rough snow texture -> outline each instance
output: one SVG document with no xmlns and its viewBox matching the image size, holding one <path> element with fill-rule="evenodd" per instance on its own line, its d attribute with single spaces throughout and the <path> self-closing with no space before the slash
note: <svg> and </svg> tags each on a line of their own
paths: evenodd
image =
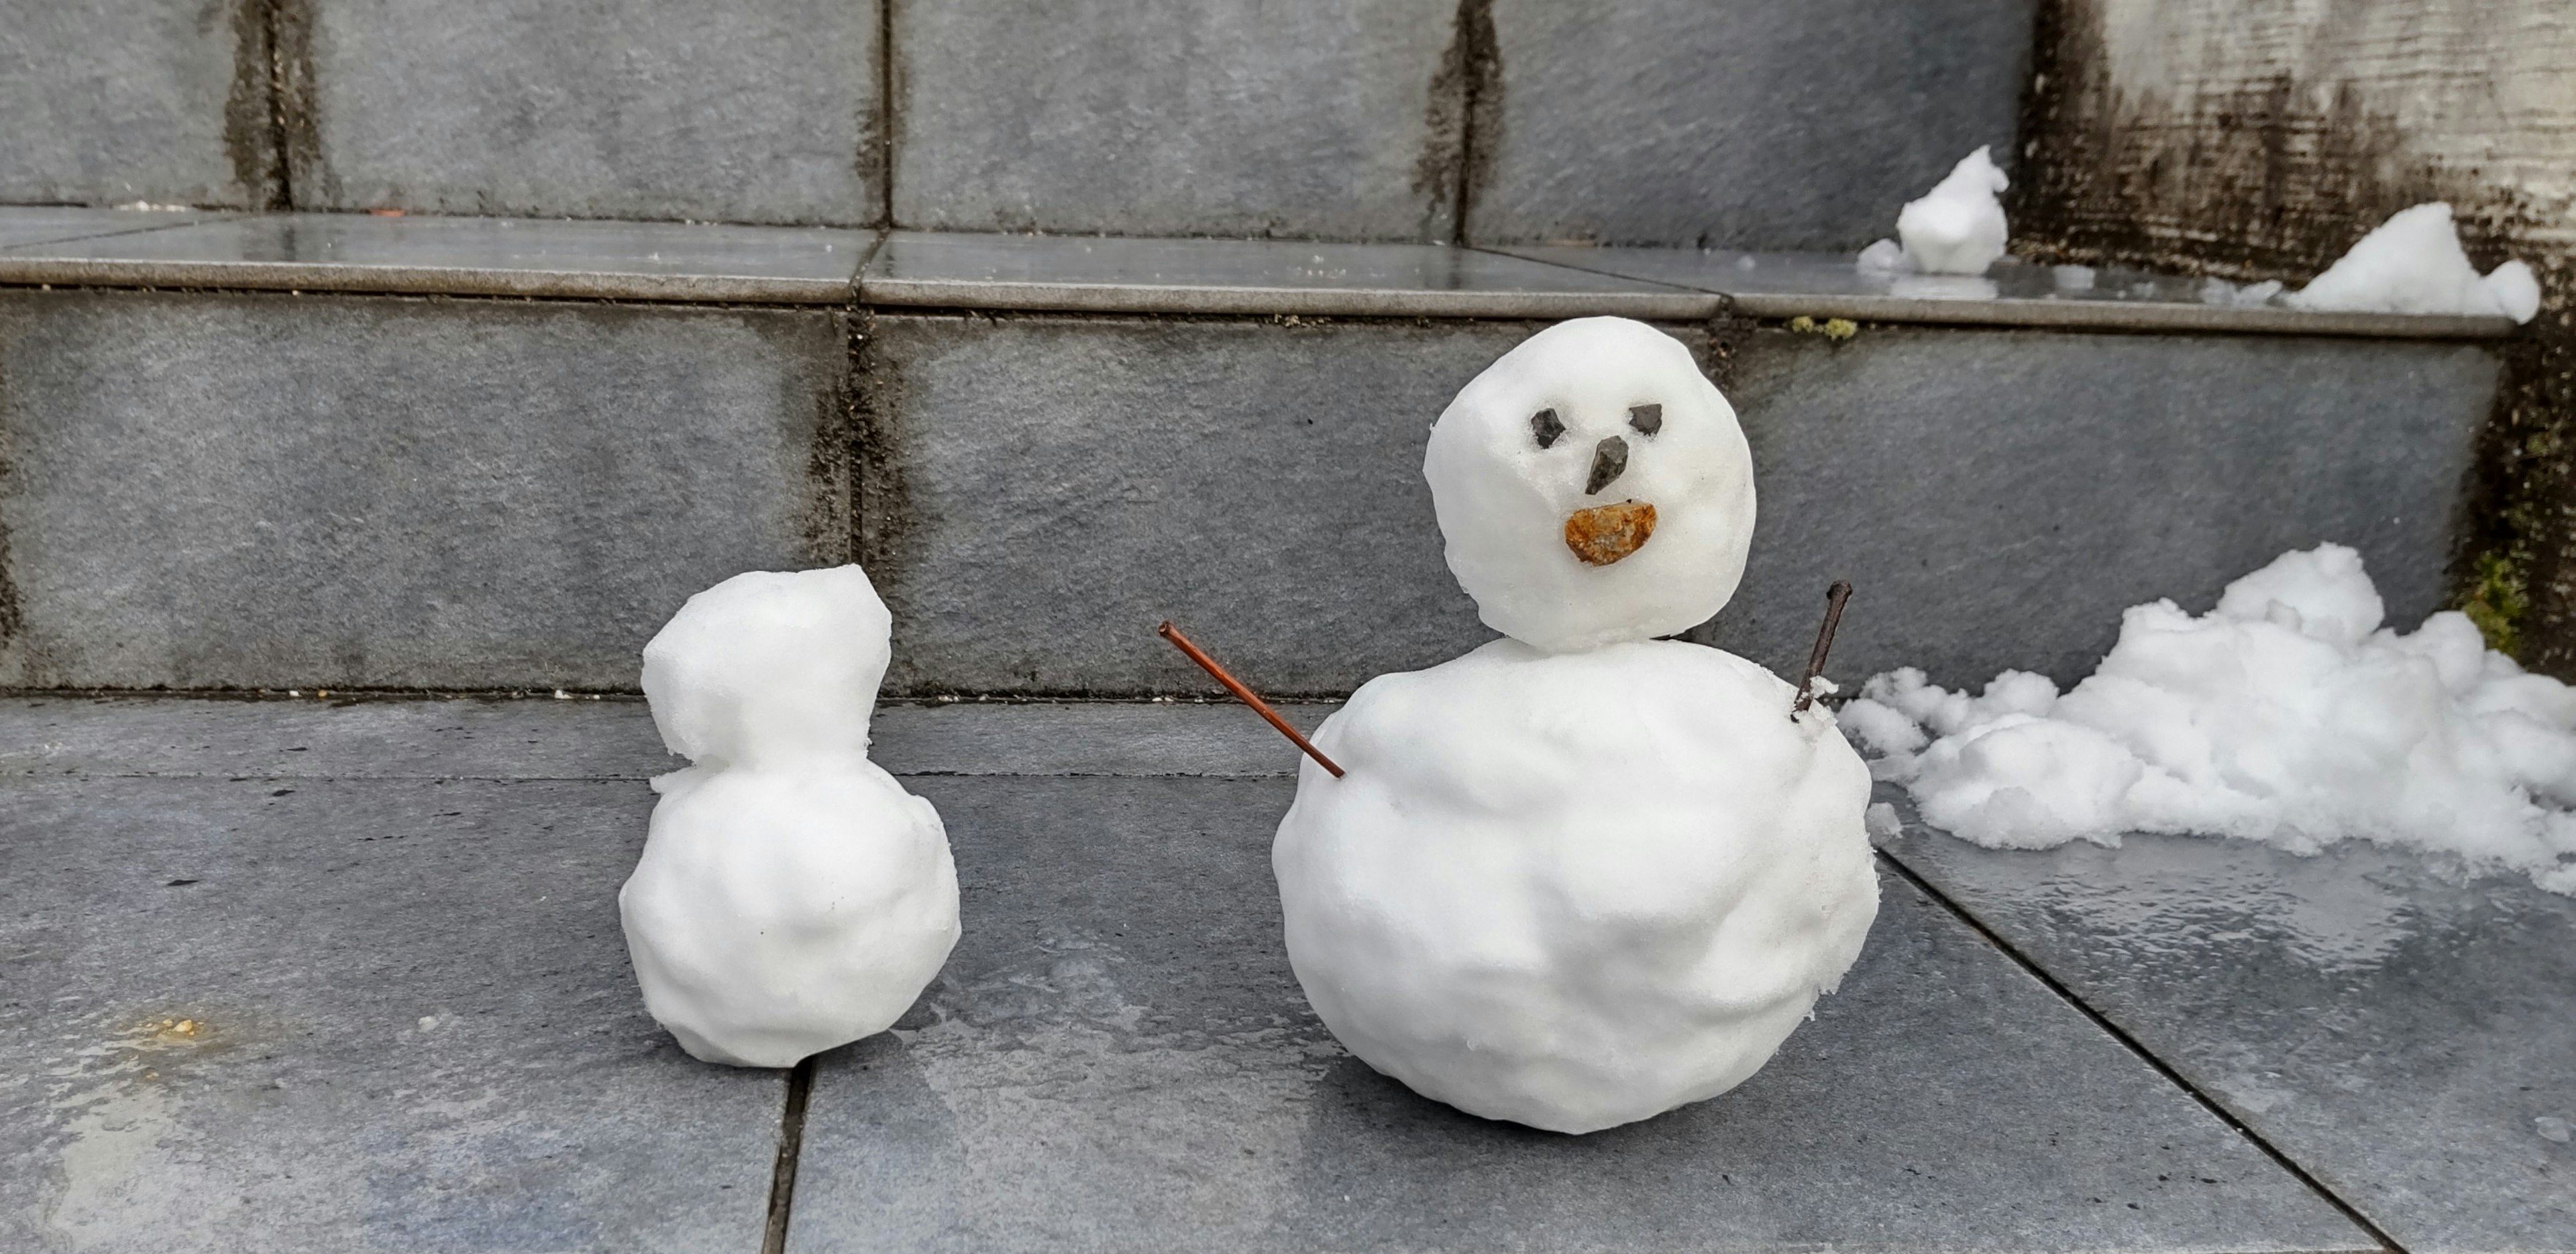
<svg viewBox="0 0 2576 1254">
<path fill-rule="evenodd" d="M 2292 306 L 2314 310 L 2503 316 L 2524 324 L 2536 315 L 2542 298 L 2534 272 L 2521 260 L 2507 261 L 2482 278 L 2468 259 L 2458 239 L 2450 204 L 2430 201 L 2399 212 L 2364 237 L 2307 287 L 2284 298 Z"/>
<path fill-rule="evenodd" d="M 1882 756 L 1876 772 L 1907 783 L 1926 822 L 1988 847 L 2045 848 L 2080 838 L 2113 845 L 2125 831 L 2216 834 L 2263 841 L 2303 853 L 2354 836 L 2526 871 L 2544 888 L 2576 896 L 2576 693 L 2489 650 L 2464 615 L 2438 612 L 2410 636 L 2382 627 L 2383 605 L 2353 549 L 2327 545 L 2287 555 L 2230 585 L 2212 613 L 2194 618 L 2166 600 L 2127 610 L 2119 640 L 2095 673 L 2061 696 L 2044 676 L 2006 671 L 1976 697 L 1931 686 L 1911 668 L 1873 678 L 1840 719 Z"/>
<path fill-rule="evenodd" d="M 1555 656 L 1506 639 L 1432 669 L 1372 679 L 1315 736 L 1348 773 L 1337 781 L 1309 762 L 1273 847 L 1292 965 L 1313 1007 L 1354 1055 L 1424 1094 L 1475 1114 L 1570 1133 L 1607 1128 L 1720 1094 L 1753 1074 L 1857 958 L 1879 895 L 1863 821 L 1869 773 L 1821 707 L 1792 722 L 1793 685 L 1734 655 L 1689 643 L 1644 641 Z"/>
<path fill-rule="evenodd" d="M 741 574 L 691 598 L 645 649 L 642 684 L 665 745 L 695 764 L 652 781 L 659 794 L 644 853 L 618 896 L 628 944 L 648 1008 L 691 1055 L 710 1062 L 777 1068 L 890 1027 L 938 971 L 959 935 L 957 883 L 940 817 L 866 757 L 869 717 L 890 656 L 890 616 L 859 566 L 814 571 Z"/>
<path fill-rule="evenodd" d="M 1567 651 L 1678 633 L 1715 615 L 1740 582 L 1756 514 L 1751 458 L 1735 413 L 1678 341 L 1640 322 L 1600 316 L 1555 324 L 1514 348 L 1464 387 L 1432 428 L 1424 463 L 1451 570 L 1477 603 L 1486 625 L 1544 650 Z M 1609 565 L 1585 565 L 1566 543 L 1567 521 L 1576 511 L 1627 501 L 1654 506 L 1653 534 L 1636 551 Z M 1589 493 L 1603 446 L 1616 440 L 1625 454 L 1624 470 Z M 1542 446 L 1542 410 L 1563 430 Z M 1640 429 L 1640 406 L 1656 406 L 1652 433 Z"/>
<path fill-rule="evenodd" d="M 1905 204 L 1898 215 L 1898 241 L 1880 240 L 1861 253 L 1858 266 L 1870 272 L 1981 275 L 2006 252 L 2009 226 L 1997 195 L 2009 186 L 2008 178 L 1992 161 L 1988 147 L 1981 147 L 1955 165 L 1953 171 L 1923 197 Z"/>
</svg>

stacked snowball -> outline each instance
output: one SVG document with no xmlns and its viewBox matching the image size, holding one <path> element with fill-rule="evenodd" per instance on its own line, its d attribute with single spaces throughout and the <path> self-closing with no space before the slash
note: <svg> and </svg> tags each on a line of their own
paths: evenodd
<svg viewBox="0 0 2576 1254">
<path fill-rule="evenodd" d="M 938 971 L 959 935 L 957 879 L 939 816 L 867 758 L 869 717 L 889 658 L 890 615 L 858 566 L 826 570 L 739 575 L 691 598 L 645 649 L 642 685 L 667 748 L 695 763 L 652 782 L 659 794 L 642 858 L 618 897 L 630 951 L 648 1008 L 690 1054 L 709 1062 L 778 1067 L 888 1028 Z"/>
<path fill-rule="evenodd" d="M 2166 600 L 2127 610 L 2118 642 L 2093 675 L 2062 695 L 2045 676 L 2005 671 L 1975 697 L 1934 687 L 1912 668 L 1875 677 L 1840 718 L 1883 756 L 1876 771 L 1908 785 L 1926 822 L 1988 847 L 2045 848 L 2080 838 L 2111 844 L 2127 831 L 2218 834 L 2264 841 L 2304 853 L 2349 836 L 2433 850 L 2528 871 L 2543 888 L 2576 895 L 2576 703 L 2576 692 L 2486 649 L 2475 625 L 2456 611 L 2434 614 L 2411 636 L 2381 627 L 2384 607 L 2355 550 L 2330 544 L 2285 556 L 2230 585 L 2212 613 L 2194 618 Z"/>
<path fill-rule="evenodd" d="M 1741 576 L 1755 512 L 1749 452 L 1732 410 L 1675 340 L 1639 323 L 1601 317 L 1560 324 L 1523 343 L 1468 386 L 1434 426 L 1425 463 L 1451 567 L 1491 625 L 1512 635 L 1438 667 L 1371 679 L 1315 736 L 1348 774 L 1338 779 L 1308 763 L 1273 848 L 1291 963 L 1315 1011 L 1357 1057 L 1424 1094 L 1475 1114 L 1569 1133 L 1608 1128 L 1727 1091 L 1758 1069 L 1855 960 L 1877 908 L 1877 880 L 1862 821 L 1868 772 L 1820 705 L 1792 720 L 1793 686 L 1750 662 L 1702 645 L 1650 639 L 1690 627 L 1722 606 Z M 1602 565 L 1570 552 L 1569 516 L 1610 506 L 1652 506 L 1655 524 L 1642 544 Z"/>
</svg>

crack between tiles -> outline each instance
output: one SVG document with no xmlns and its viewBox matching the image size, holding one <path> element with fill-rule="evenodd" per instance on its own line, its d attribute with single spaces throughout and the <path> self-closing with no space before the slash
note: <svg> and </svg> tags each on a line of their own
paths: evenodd
<svg viewBox="0 0 2576 1254">
<path fill-rule="evenodd" d="M 815 1072 L 816 1058 L 809 1057 L 797 1063 L 789 1072 L 778 1145 L 768 1202 L 762 1254 L 785 1254 L 806 1114 Z"/>
<path fill-rule="evenodd" d="M 2112 1020 L 2083 999 L 1960 903 L 1884 848 L 1873 850 L 1879 861 L 1954 916 L 2054 994 L 2085 1017 L 2335 1209 L 2388 1252 L 2410 1254 L 2407 1248 L 2326 1184 Z"/>
</svg>

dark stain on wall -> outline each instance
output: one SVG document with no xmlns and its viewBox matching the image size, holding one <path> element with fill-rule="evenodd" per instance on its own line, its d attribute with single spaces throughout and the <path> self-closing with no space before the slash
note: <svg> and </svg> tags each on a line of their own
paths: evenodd
<svg viewBox="0 0 2576 1254">
<path fill-rule="evenodd" d="M 849 314 L 835 316 L 834 322 L 848 348 L 848 368 L 816 389 L 816 416 L 808 454 L 805 510 L 800 529 L 805 561 L 816 567 L 840 566 L 856 560 L 858 532 L 854 509 L 861 426 L 858 393 L 858 343 Z"/>
<path fill-rule="evenodd" d="M 271 127 L 281 180 L 277 208 L 303 208 L 340 203 L 340 190 L 321 152 L 315 85 L 312 0 L 262 0 L 267 11 L 271 62 Z"/>
<path fill-rule="evenodd" d="M 2395 118 L 2373 111 L 2355 85 L 2343 84 L 2324 100 L 2286 75 L 2231 91 L 2200 93 L 2186 104 L 2121 89 L 2111 78 L 2098 0 L 2047 0 L 2039 17 L 2034 76 L 2023 106 L 2024 152 L 2008 202 L 2018 252 L 2046 262 L 2121 263 L 2242 280 L 2279 279 L 2296 287 L 2329 265 L 2365 233 L 2398 210 L 2433 199 L 2452 203 L 2464 247 L 2482 270 L 2516 256 L 2532 265 L 2549 297 L 2539 317 L 2503 349 L 2507 370 L 2466 498 L 2468 515 L 2451 561 L 2456 603 L 2478 620 L 2492 642 L 2546 673 L 2576 680 L 2576 380 L 2576 327 L 2566 296 L 2576 279 L 2576 255 L 2539 243 L 2540 210 L 2516 190 L 2416 157 Z"/>
<path fill-rule="evenodd" d="M 905 544 L 910 505 L 905 483 L 898 418 L 902 405 L 902 379 L 895 361 L 879 350 L 874 315 L 863 310 L 852 318 L 849 341 L 852 410 L 854 558 L 868 570 L 872 582 L 882 590 L 897 586 L 907 565 Z"/>
<path fill-rule="evenodd" d="M 1417 161 L 1411 188 L 1425 202 L 1421 238 L 1464 244 L 1468 210 L 1477 192 L 1490 183 L 1494 142 L 1501 124 L 1502 71 L 1490 0 L 1460 0 L 1453 27 L 1453 36 L 1430 85 L 1424 150 Z"/>
<path fill-rule="evenodd" d="M 231 22 L 234 45 L 234 70 L 224 109 L 223 147 L 249 208 L 279 209 L 288 206 L 283 152 L 274 141 L 274 76 L 271 31 L 272 0 L 239 0 L 233 7 Z"/>
</svg>

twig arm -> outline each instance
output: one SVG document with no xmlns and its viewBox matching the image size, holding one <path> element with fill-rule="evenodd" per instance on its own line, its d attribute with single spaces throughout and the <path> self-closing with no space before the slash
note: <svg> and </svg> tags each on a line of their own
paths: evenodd
<svg viewBox="0 0 2576 1254">
<path fill-rule="evenodd" d="M 1235 678 L 1170 622 L 1166 621 L 1159 626 L 1158 633 L 1211 675 L 1233 695 L 1251 708 L 1300 749 L 1336 778 L 1343 777 L 1344 771 L 1245 685 Z"/>
</svg>

